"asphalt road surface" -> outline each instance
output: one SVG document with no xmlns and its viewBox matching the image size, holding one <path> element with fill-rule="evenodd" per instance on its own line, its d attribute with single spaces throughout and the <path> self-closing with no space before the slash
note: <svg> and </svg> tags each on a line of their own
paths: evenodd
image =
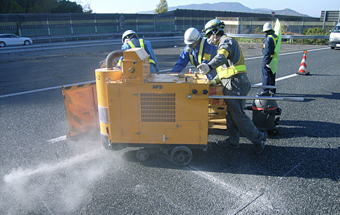
<svg viewBox="0 0 340 215">
<path fill-rule="evenodd" d="M 128 148 L 118 151 L 110 151 L 102 149 L 96 132 L 76 141 L 64 139 L 68 131 L 62 95 L 60 86 L 94 80 L 94 73 L 99 61 L 104 59 L 109 52 L 120 47 L 99 46 L 75 49 L 63 49 L 53 52 L 37 53 L 25 52 L 18 54 L 15 58 L 4 55 L 0 60 L 0 142 L 1 146 L 0 155 L 1 164 L 0 175 L 0 214 L 340 214 L 340 119 L 339 115 L 340 97 L 339 75 L 340 61 L 340 50 L 332 50 L 325 46 L 283 45 L 278 66 L 277 85 L 278 96 L 305 97 L 305 102 L 291 102 L 279 101 L 282 112 L 278 136 L 268 138 L 264 154 L 254 155 L 251 142 L 242 137 L 240 149 L 222 149 L 213 145 L 212 150 L 207 151 L 195 150 L 193 160 L 188 167 L 176 167 L 167 156 L 159 154 L 154 155 L 144 162 L 138 161 L 135 156 L 137 148 Z M 249 78 L 252 84 L 261 83 L 261 44 L 241 44 L 245 55 Z M 156 46 L 155 51 L 159 61 L 161 70 L 167 71 L 173 67 L 183 47 L 175 44 L 164 47 Z M 307 65 L 309 76 L 293 75 L 298 71 L 305 49 L 307 49 Z M 209 130 L 209 143 L 226 138 L 224 130 Z M 260 89 L 252 89 L 249 95 L 255 95 Z"/>
</svg>

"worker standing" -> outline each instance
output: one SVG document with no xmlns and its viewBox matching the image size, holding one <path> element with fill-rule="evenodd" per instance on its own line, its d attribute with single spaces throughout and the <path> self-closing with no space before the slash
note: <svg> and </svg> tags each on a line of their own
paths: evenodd
<svg viewBox="0 0 340 215">
<path fill-rule="evenodd" d="M 263 47 L 262 52 L 263 52 L 262 73 L 262 85 L 276 86 L 275 85 L 275 78 L 276 70 L 274 71 L 273 72 L 271 63 L 273 59 L 275 51 L 275 47 L 276 47 L 278 41 L 278 37 L 273 29 L 273 27 L 271 23 L 268 22 L 263 25 L 263 32 L 266 34 L 263 43 Z M 258 95 L 274 96 L 275 92 L 276 94 L 276 89 L 268 89 L 266 88 L 262 90 L 262 92 Z M 276 64 L 277 66 L 277 61 Z"/>
<path fill-rule="evenodd" d="M 180 73 L 187 65 L 190 60 L 192 65 L 196 67 L 202 63 L 208 63 L 216 54 L 216 47 L 207 43 L 206 38 L 202 38 L 200 32 L 195 28 L 192 27 L 187 29 L 184 35 L 184 42 L 186 46 L 183 50 L 175 66 L 171 71 L 173 73 Z M 209 79 L 213 79 L 217 74 L 215 69 L 206 74 Z"/>
<path fill-rule="evenodd" d="M 122 42 L 123 44 L 121 48 L 123 51 L 132 48 L 140 47 L 144 49 L 150 56 L 150 73 L 155 73 L 159 72 L 158 62 L 150 42 L 146 40 L 142 39 L 138 39 L 138 35 L 132 30 L 128 30 L 124 32 L 122 36 Z M 118 62 L 119 65 L 122 59 L 122 58 L 121 58 L 119 64 Z"/>
<path fill-rule="evenodd" d="M 235 39 L 224 34 L 224 30 L 225 24 L 216 18 L 206 23 L 204 31 L 209 44 L 217 46 L 217 54 L 208 64 L 204 63 L 197 66 L 203 74 L 207 73 L 213 69 L 216 69 L 218 75 L 217 79 L 219 79 L 223 86 L 223 94 L 227 96 L 246 96 L 251 89 L 251 85 L 248 79 L 243 53 L 238 43 Z M 261 154 L 264 150 L 267 133 L 259 131 L 244 111 L 245 100 L 233 99 L 224 99 L 227 106 L 227 112 L 226 116 L 227 122 L 227 134 L 229 138 L 223 141 L 219 141 L 215 144 L 222 147 L 239 148 L 240 132 L 254 144 L 256 154 Z"/>
</svg>

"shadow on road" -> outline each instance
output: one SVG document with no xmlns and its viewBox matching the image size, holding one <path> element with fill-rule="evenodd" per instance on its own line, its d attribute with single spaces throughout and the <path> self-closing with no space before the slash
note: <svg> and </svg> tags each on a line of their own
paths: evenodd
<svg viewBox="0 0 340 215">
<path fill-rule="evenodd" d="M 340 137 L 339 128 L 340 130 L 340 124 L 311 121 L 282 121 L 279 126 L 280 134 L 275 137 L 269 137 L 264 153 L 256 156 L 253 152 L 253 144 L 242 144 L 239 149 L 227 149 L 218 147 L 214 142 L 209 142 L 213 148 L 205 152 L 201 150 L 193 150 L 193 160 L 188 167 L 178 167 L 171 163 L 170 155 L 163 155 L 159 154 L 151 155 L 149 159 L 141 163 L 145 166 L 156 168 L 172 168 L 193 171 L 199 171 L 223 173 L 253 175 L 262 175 L 280 177 L 324 178 L 328 178 L 334 181 L 340 181 L 340 147 L 334 146 L 335 139 L 332 146 L 332 142 L 322 142 L 324 138 L 336 138 Z M 123 159 L 128 162 L 139 162 L 136 157 L 136 150 L 132 150 L 126 152 L 122 155 Z M 296 146 L 292 141 L 296 138 L 304 138 L 309 137 L 308 142 L 304 142 L 306 147 Z M 223 134 L 224 130 L 210 130 L 208 135 L 216 135 Z M 293 146 L 281 146 L 269 144 L 278 141 L 288 143 Z"/>
</svg>

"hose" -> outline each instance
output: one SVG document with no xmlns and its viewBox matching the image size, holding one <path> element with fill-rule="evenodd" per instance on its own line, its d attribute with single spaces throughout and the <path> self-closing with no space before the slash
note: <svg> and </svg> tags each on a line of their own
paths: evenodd
<svg viewBox="0 0 340 215">
<path fill-rule="evenodd" d="M 114 51 L 113 51 L 107 55 L 106 60 L 106 68 L 108 69 L 112 69 L 113 67 L 113 61 L 115 58 L 123 56 L 123 51 L 121 50 L 116 50 Z"/>
</svg>

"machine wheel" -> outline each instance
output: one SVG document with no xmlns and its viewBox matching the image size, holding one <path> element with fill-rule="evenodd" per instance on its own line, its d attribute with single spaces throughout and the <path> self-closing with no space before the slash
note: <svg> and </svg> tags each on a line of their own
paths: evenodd
<svg viewBox="0 0 340 215">
<path fill-rule="evenodd" d="M 187 166 L 191 161 L 193 157 L 192 152 L 188 147 L 184 146 L 178 146 L 174 148 L 171 153 L 171 158 L 174 164 L 178 166 Z"/>
<path fill-rule="evenodd" d="M 272 129 L 270 129 L 269 132 L 270 135 L 275 136 L 279 135 L 279 130 L 276 128 Z"/>
<path fill-rule="evenodd" d="M 335 47 L 330 47 L 331 49 L 335 49 Z"/>
<path fill-rule="evenodd" d="M 31 44 L 29 40 L 25 40 L 24 43 L 24 45 L 30 45 Z"/>
<path fill-rule="evenodd" d="M 149 157 L 149 152 L 145 149 L 141 149 L 136 152 L 136 156 L 139 161 L 146 161 Z"/>
<path fill-rule="evenodd" d="M 3 42 L 0 42 L 0 47 L 5 47 L 7 45 Z"/>
</svg>

